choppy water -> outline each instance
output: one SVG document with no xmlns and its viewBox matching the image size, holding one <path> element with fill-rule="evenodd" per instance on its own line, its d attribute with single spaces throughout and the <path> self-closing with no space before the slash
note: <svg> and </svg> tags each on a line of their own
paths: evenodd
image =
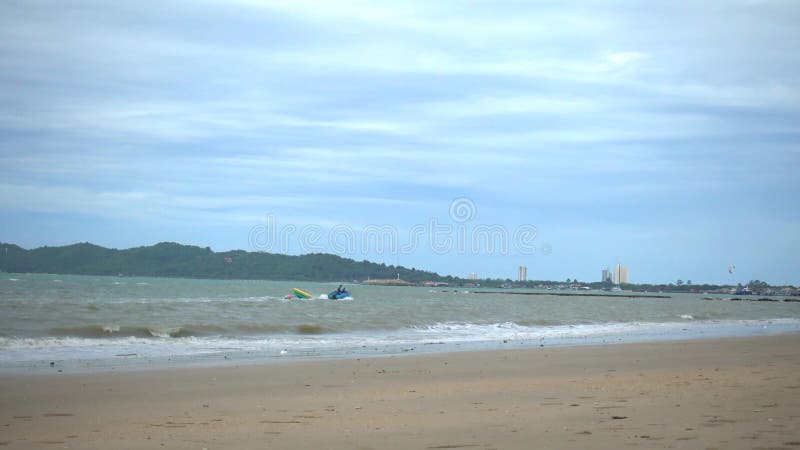
<svg viewBox="0 0 800 450">
<path fill-rule="evenodd" d="M 358 356 L 466 349 L 510 348 L 524 346 L 587 344 L 744 335 L 800 331 L 800 303 L 747 301 L 703 300 L 709 295 L 674 295 L 670 298 L 580 297 L 509 295 L 410 287 L 348 286 L 355 297 L 350 301 L 283 299 L 296 286 L 318 296 L 336 288 L 335 284 L 247 281 L 130 278 L 2 273 L 0 277 L 0 369 L 48 368 L 52 360 L 58 367 L 89 368 L 272 358 Z"/>
</svg>

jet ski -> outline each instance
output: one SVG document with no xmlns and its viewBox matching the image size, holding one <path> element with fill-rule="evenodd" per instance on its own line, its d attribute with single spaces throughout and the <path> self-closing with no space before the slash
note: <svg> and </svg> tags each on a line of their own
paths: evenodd
<svg viewBox="0 0 800 450">
<path fill-rule="evenodd" d="M 335 300 L 339 300 L 352 297 L 351 293 L 346 290 L 342 290 L 344 291 L 334 291 L 330 292 L 327 296 L 328 299 Z"/>
</svg>

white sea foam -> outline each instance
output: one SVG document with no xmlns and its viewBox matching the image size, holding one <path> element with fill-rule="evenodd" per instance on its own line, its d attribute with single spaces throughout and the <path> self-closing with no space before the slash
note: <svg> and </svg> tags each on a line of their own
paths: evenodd
<svg viewBox="0 0 800 450">
<path fill-rule="evenodd" d="M 112 325 L 108 326 L 103 326 L 101 327 L 104 332 L 111 334 L 120 331 L 120 326 L 118 325 Z"/>
<path fill-rule="evenodd" d="M 158 338 L 169 338 L 179 336 L 182 330 L 182 327 L 151 327 L 147 329 L 151 336 Z"/>
<path fill-rule="evenodd" d="M 664 340 L 763 334 L 800 331 L 800 319 L 776 319 L 770 320 L 704 321 L 664 323 L 616 323 L 546 326 L 524 326 L 509 322 L 493 324 L 445 323 L 384 332 L 368 332 L 337 334 L 284 335 L 241 337 L 171 337 L 180 332 L 178 328 L 153 330 L 153 337 L 111 337 L 103 338 L 57 337 L 23 338 L 0 337 L 0 368 L 53 360 L 66 361 L 97 361 L 118 359 L 119 355 L 135 355 L 140 358 L 179 358 L 229 354 L 275 355 L 284 350 L 283 356 L 332 355 L 362 355 L 396 353 L 412 350 L 426 351 L 473 348 L 500 348 L 509 344 L 534 346 L 543 345 L 574 345 Z"/>
</svg>

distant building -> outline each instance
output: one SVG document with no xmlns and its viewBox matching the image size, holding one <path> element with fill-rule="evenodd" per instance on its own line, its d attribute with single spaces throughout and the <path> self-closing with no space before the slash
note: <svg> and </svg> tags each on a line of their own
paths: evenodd
<svg viewBox="0 0 800 450">
<path fill-rule="evenodd" d="M 518 273 L 518 281 L 521 282 L 526 282 L 527 280 L 527 267 L 525 266 L 519 266 Z"/>
<path fill-rule="evenodd" d="M 623 284 L 629 284 L 630 280 L 629 279 L 629 271 L 627 267 L 617 264 L 614 271 L 614 283 L 618 285 Z"/>
<path fill-rule="evenodd" d="M 477 280 L 478 278 L 477 273 L 473 272 L 469 274 L 468 279 L 473 280 Z"/>
<path fill-rule="evenodd" d="M 612 271 L 607 268 L 602 270 L 602 275 L 601 282 L 604 283 L 611 283 L 613 282 L 612 275 Z"/>
</svg>

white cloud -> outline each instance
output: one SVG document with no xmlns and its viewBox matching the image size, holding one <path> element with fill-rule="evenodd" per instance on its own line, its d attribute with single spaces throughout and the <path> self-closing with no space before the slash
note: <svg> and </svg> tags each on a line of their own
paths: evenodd
<svg viewBox="0 0 800 450">
<path fill-rule="evenodd" d="M 648 57 L 646 54 L 638 52 L 621 52 L 619 53 L 613 53 L 608 55 L 608 59 L 613 63 L 617 65 L 625 65 L 644 59 Z"/>
</svg>

